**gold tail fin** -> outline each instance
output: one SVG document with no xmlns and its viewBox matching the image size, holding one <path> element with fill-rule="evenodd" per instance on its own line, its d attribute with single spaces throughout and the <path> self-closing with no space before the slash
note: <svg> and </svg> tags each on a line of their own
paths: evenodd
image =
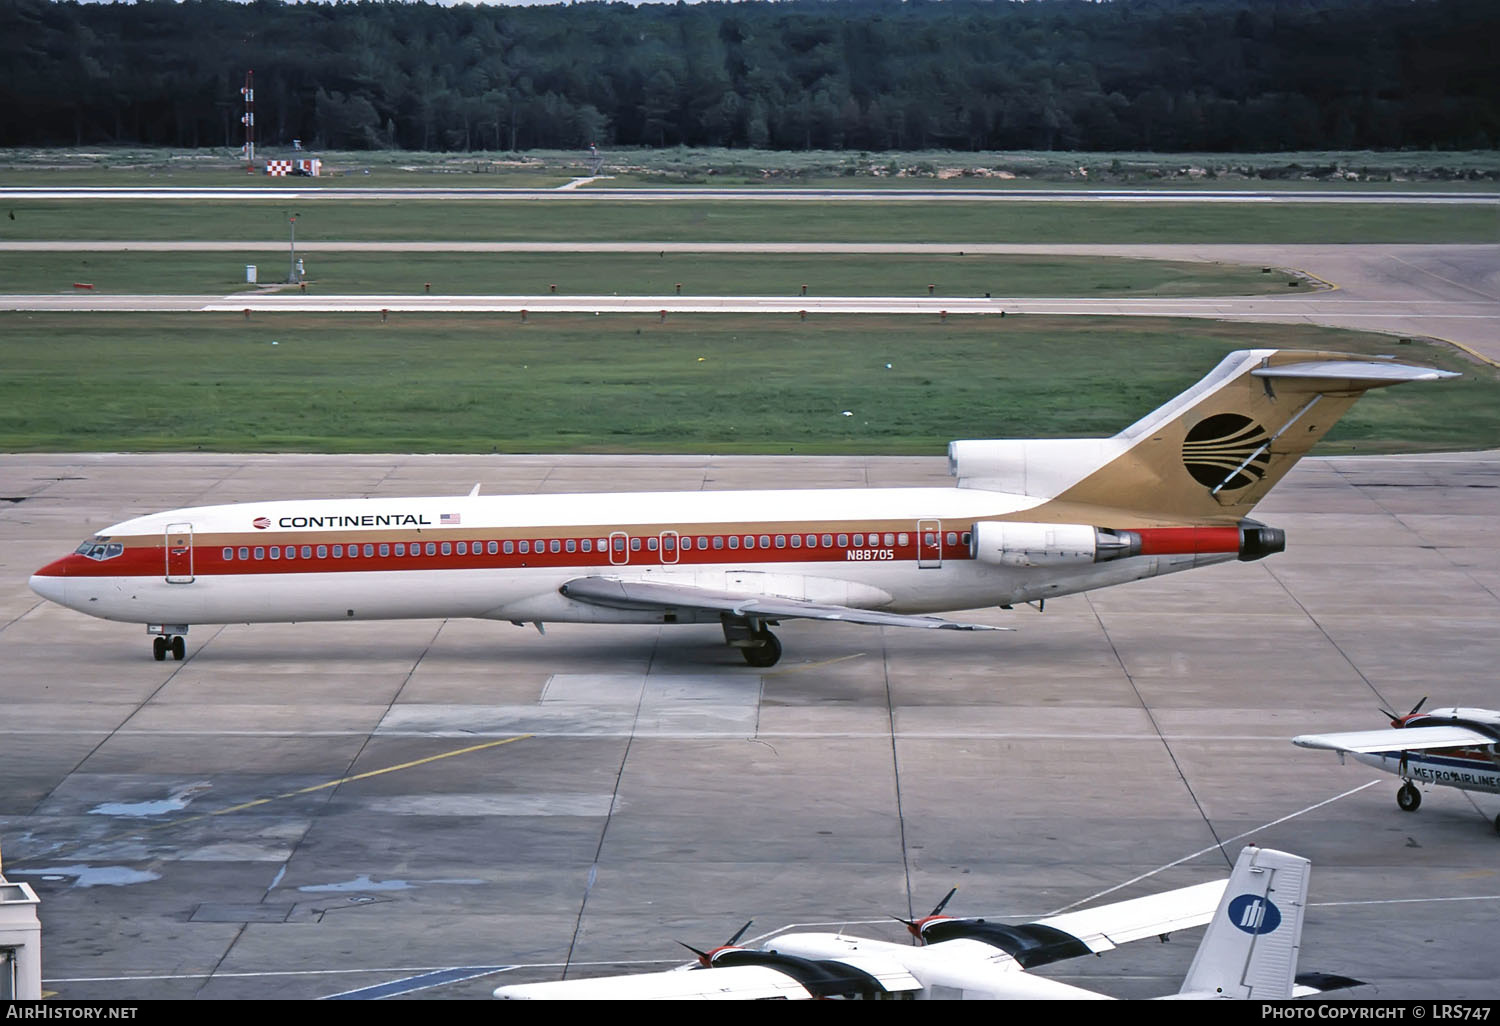
<svg viewBox="0 0 1500 1026">
<path fill-rule="evenodd" d="M 1454 373 L 1377 358 L 1321 351 L 1248 350 L 1231 353 L 1204 380 L 1108 441 L 1114 458 L 1082 473 L 1044 505 L 1048 513 L 1075 519 L 1072 509 L 1082 506 L 1127 512 L 1146 521 L 1165 523 L 1234 523 L 1241 520 L 1366 390 L 1405 382 L 1455 377 Z"/>
</svg>

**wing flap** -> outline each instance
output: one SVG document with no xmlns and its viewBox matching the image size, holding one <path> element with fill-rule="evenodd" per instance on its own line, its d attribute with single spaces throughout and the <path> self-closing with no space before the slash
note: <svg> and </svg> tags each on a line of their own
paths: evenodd
<svg viewBox="0 0 1500 1026">
<path fill-rule="evenodd" d="M 760 594 L 741 594 L 702 588 L 688 584 L 652 582 L 600 577 L 585 577 L 566 582 L 558 590 L 566 597 L 584 603 L 619 609 L 643 610 L 696 609 L 767 620 L 803 618 L 874 625 L 974 631 L 1009 630 L 1014 628 L 954 621 L 934 616 L 901 614 Z"/>
<path fill-rule="evenodd" d="M 1301 735 L 1292 739 L 1292 743 L 1301 747 L 1339 751 L 1359 754 L 1389 751 L 1442 749 L 1494 744 L 1494 738 L 1469 728 L 1456 725 L 1440 725 L 1321 734 Z"/>
</svg>

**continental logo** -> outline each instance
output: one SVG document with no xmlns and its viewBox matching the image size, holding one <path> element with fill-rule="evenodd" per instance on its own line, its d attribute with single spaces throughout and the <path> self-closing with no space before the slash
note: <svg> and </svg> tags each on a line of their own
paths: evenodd
<svg viewBox="0 0 1500 1026">
<path fill-rule="evenodd" d="M 1258 482 L 1265 474 L 1270 462 L 1269 450 L 1262 447 L 1270 440 L 1266 430 L 1245 415 L 1226 413 L 1207 417 L 1189 431 L 1182 446 L 1182 458 L 1186 469 L 1197 482 L 1209 488 L 1221 487 L 1229 492 Z"/>
</svg>

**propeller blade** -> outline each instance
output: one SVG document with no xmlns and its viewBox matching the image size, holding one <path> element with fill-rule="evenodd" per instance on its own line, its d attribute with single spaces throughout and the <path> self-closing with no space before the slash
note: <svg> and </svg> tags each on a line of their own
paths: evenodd
<svg viewBox="0 0 1500 1026">
<path fill-rule="evenodd" d="M 958 889 L 955 885 L 947 894 L 933 909 L 929 915 L 934 916 L 940 914 L 954 895 Z"/>
<path fill-rule="evenodd" d="M 734 946 L 750 927 L 753 922 L 753 919 L 747 921 L 744 925 L 727 940 L 723 946 L 727 947 Z"/>
<path fill-rule="evenodd" d="M 709 957 L 707 953 L 691 946 L 681 941 L 677 941 L 678 944 L 698 956 L 699 961 L 706 965 Z"/>
<path fill-rule="evenodd" d="M 1415 715 L 1428 699 L 1428 696 L 1423 696 L 1412 708 L 1408 715 Z"/>
</svg>

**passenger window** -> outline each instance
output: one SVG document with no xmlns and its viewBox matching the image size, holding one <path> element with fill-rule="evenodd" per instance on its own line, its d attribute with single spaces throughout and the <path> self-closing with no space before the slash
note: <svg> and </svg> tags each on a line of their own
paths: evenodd
<svg viewBox="0 0 1500 1026">
<path fill-rule="evenodd" d="M 311 558 L 312 552 L 312 546 L 305 545 L 301 546 L 301 550 L 300 554 L 302 559 L 307 559 Z"/>
<path fill-rule="evenodd" d="M 732 550 L 737 550 L 739 547 L 739 536 L 728 536 L 728 547 Z"/>
<path fill-rule="evenodd" d="M 862 547 L 864 544 L 864 535 L 860 533 L 853 534 L 853 543 L 854 547 Z"/>
<path fill-rule="evenodd" d="M 530 550 L 530 541 L 522 539 L 518 544 L 520 554 L 529 554 Z"/>
<path fill-rule="evenodd" d="M 888 547 L 894 546 L 895 542 L 895 536 L 891 533 L 886 533 L 884 536 L 884 544 Z"/>
<path fill-rule="evenodd" d="M 777 535 L 775 538 L 775 546 L 778 548 L 786 548 L 786 536 L 782 535 Z"/>
<path fill-rule="evenodd" d="M 373 543 L 368 543 L 363 545 L 363 553 L 364 557 L 369 558 L 373 557 L 374 553 L 374 547 Z"/>
<path fill-rule="evenodd" d="M 452 554 L 452 547 L 451 543 L 446 541 L 441 544 L 441 554 L 444 556 L 448 556 Z"/>
<path fill-rule="evenodd" d="M 832 547 L 833 543 L 833 536 L 829 534 L 825 534 L 821 536 L 821 544 L 825 547 Z"/>
<path fill-rule="evenodd" d="M 222 551 L 222 557 L 224 561 L 232 561 L 234 557 L 234 551 L 232 547 L 225 547 Z"/>
<path fill-rule="evenodd" d="M 287 546 L 285 549 L 284 555 L 286 559 L 291 560 L 295 559 L 297 555 L 297 550 L 295 546 Z"/>
<path fill-rule="evenodd" d="M 661 542 L 662 546 L 665 551 L 675 551 L 675 539 L 670 535 L 662 537 Z"/>
<path fill-rule="evenodd" d="M 436 544 L 432 542 L 425 542 L 425 554 L 428 556 L 432 556 L 436 554 Z"/>
<path fill-rule="evenodd" d="M 254 548 L 254 559 L 258 561 L 265 559 L 265 548 L 258 546 Z"/>
<path fill-rule="evenodd" d="M 971 543 L 971 532 L 964 532 L 961 536 L 961 541 L 963 546 L 968 547 Z"/>
<path fill-rule="evenodd" d="M 907 546 L 909 543 L 909 535 L 906 533 L 902 533 L 898 535 L 897 544 L 903 547 Z"/>
<path fill-rule="evenodd" d="M 399 557 L 405 557 L 405 543 L 395 543 L 394 548 L 394 554 Z"/>
<path fill-rule="evenodd" d="M 549 544 L 549 550 L 553 553 L 558 553 L 561 549 L 561 544 L 559 539 L 552 539 Z"/>
<path fill-rule="evenodd" d="M 581 539 L 581 551 L 585 553 L 591 553 L 593 549 L 592 539 L 588 538 Z"/>
<path fill-rule="evenodd" d="M 701 536 L 697 538 L 697 548 L 700 550 L 706 550 L 708 547 L 708 539 Z"/>
<path fill-rule="evenodd" d="M 641 547 L 641 540 L 637 536 L 630 539 L 630 546 L 632 551 L 639 551 Z"/>
<path fill-rule="evenodd" d="M 493 555 L 498 554 L 499 550 L 498 542 L 492 540 L 487 543 L 487 550 L 488 554 Z"/>
<path fill-rule="evenodd" d="M 724 540 L 723 536 L 714 536 L 712 544 L 715 550 L 721 550 L 724 546 Z"/>
<path fill-rule="evenodd" d="M 754 549 L 756 546 L 756 541 L 754 536 L 746 535 L 743 540 L 744 548 L 749 549 Z"/>
<path fill-rule="evenodd" d="M 848 536 L 844 534 L 837 535 L 837 543 L 839 547 L 847 547 L 848 543 Z"/>
<path fill-rule="evenodd" d="M 957 545 L 957 533 L 949 531 L 946 536 L 946 544 L 950 547 Z"/>
<path fill-rule="evenodd" d="M 656 537 L 647 538 L 647 549 L 650 551 L 657 551 L 658 545 L 658 541 Z"/>
<path fill-rule="evenodd" d="M 565 550 L 569 553 L 575 553 L 577 546 L 576 539 L 568 538 L 565 543 Z"/>
<path fill-rule="evenodd" d="M 503 553 L 508 555 L 513 554 L 515 547 L 514 541 L 506 540 L 503 544 Z"/>
<path fill-rule="evenodd" d="M 800 548 L 802 543 L 802 539 L 800 535 L 795 534 L 790 537 L 790 543 L 792 548 Z"/>
<path fill-rule="evenodd" d="M 467 555 L 467 542 L 457 542 L 456 549 L 458 555 Z"/>
<path fill-rule="evenodd" d="M 618 536 L 613 539 L 613 548 L 615 552 L 625 552 L 625 540 L 623 536 Z"/>
<path fill-rule="evenodd" d="M 382 557 L 388 557 L 390 554 L 390 545 L 387 543 L 381 543 L 379 546 L 379 555 Z"/>
<path fill-rule="evenodd" d="M 758 538 L 759 547 L 763 549 L 770 547 L 770 537 L 763 535 Z"/>
<path fill-rule="evenodd" d="M 317 548 L 317 558 L 322 559 L 327 558 L 328 554 L 328 547 L 325 545 L 319 545 Z M 243 559 L 245 550 L 241 549 L 242 557 Z"/>
<path fill-rule="evenodd" d="M 342 544 L 337 544 L 332 547 L 332 556 L 335 558 L 343 558 L 343 548 Z"/>
<path fill-rule="evenodd" d="M 270 549 L 270 558 L 273 560 L 280 560 L 280 546 L 272 546 Z"/>
</svg>

